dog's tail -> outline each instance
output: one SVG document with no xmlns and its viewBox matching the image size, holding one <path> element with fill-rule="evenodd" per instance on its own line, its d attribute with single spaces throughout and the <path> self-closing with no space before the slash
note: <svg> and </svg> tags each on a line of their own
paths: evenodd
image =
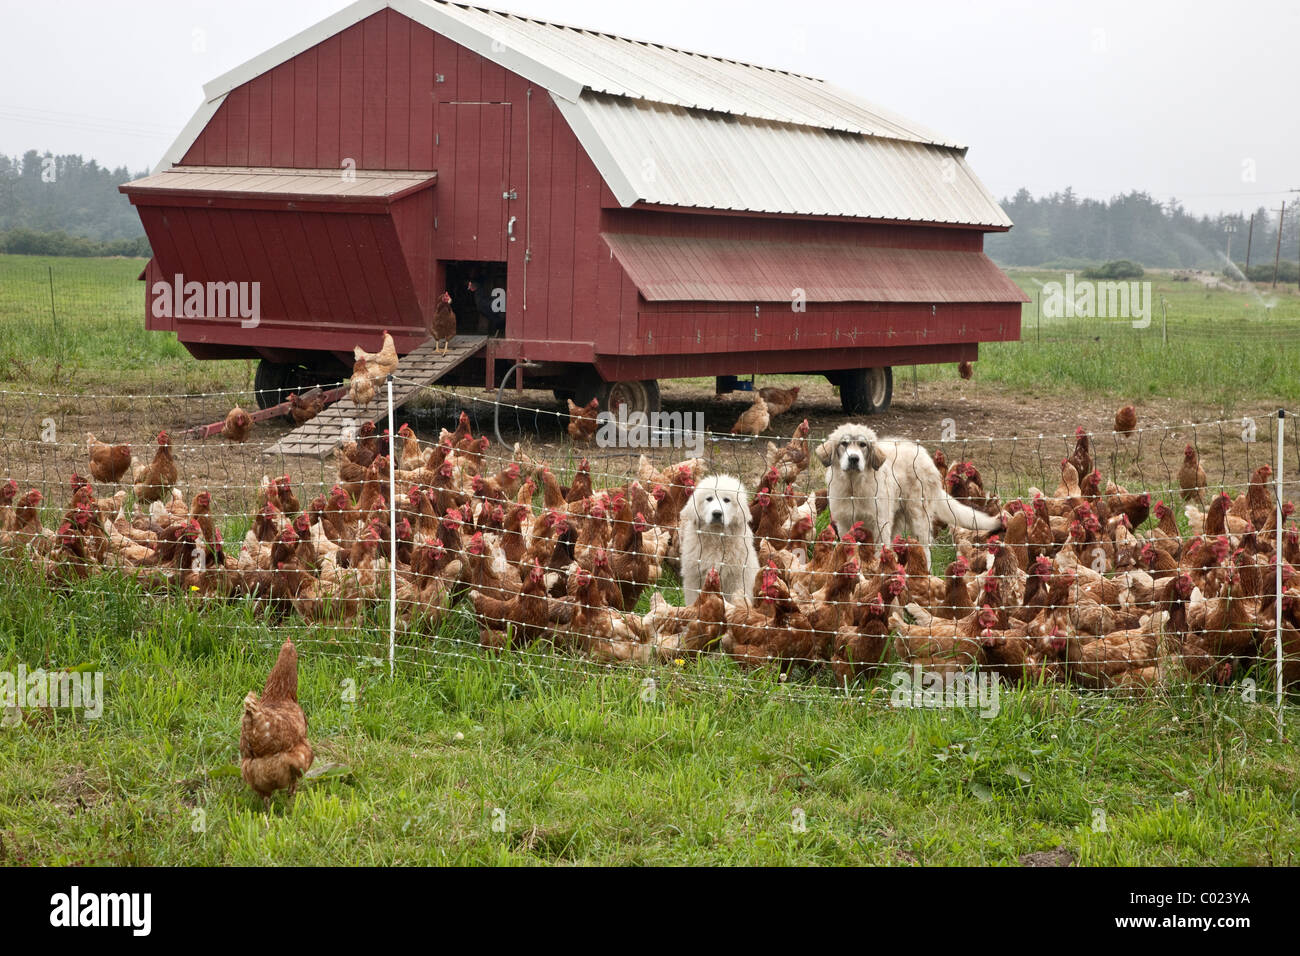
<svg viewBox="0 0 1300 956">
<path fill-rule="evenodd" d="M 934 517 L 952 527 L 961 527 L 971 531 L 990 532 L 1001 531 L 1004 527 L 1002 519 L 979 512 L 954 498 L 942 490 L 934 503 L 933 510 Z"/>
</svg>

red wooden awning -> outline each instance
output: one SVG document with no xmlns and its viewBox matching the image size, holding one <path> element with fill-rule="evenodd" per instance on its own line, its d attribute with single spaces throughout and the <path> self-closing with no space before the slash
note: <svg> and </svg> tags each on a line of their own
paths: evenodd
<svg viewBox="0 0 1300 956">
<path fill-rule="evenodd" d="M 136 204 L 165 205 L 171 204 L 194 205 L 196 199 L 206 206 L 222 208 L 274 208 L 348 212 L 378 211 L 437 182 L 437 172 L 340 169 L 302 169 L 258 167 L 175 166 L 169 169 L 118 187 Z"/>
<path fill-rule="evenodd" d="M 646 301 L 733 302 L 788 302 L 802 289 L 807 302 L 1014 303 L 1029 301 L 1022 291 L 983 252 L 868 247 L 850 244 L 703 238 L 602 233 L 604 239 Z"/>
</svg>

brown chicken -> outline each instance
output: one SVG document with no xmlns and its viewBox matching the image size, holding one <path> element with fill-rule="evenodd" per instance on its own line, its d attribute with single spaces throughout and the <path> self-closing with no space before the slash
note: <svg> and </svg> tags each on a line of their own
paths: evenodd
<svg viewBox="0 0 1300 956">
<path fill-rule="evenodd" d="M 598 399 L 593 397 L 586 406 L 578 406 L 570 399 L 566 399 L 569 413 L 568 433 L 574 441 L 585 442 L 591 442 L 600 427 L 597 417 L 600 408 Z"/>
<path fill-rule="evenodd" d="M 971 362 L 967 361 L 963 361 L 959 363 L 958 368 L 959 377 L 963 380 L 969 380 L 973 378 L 973 366 Z"/>
<path fill-rule="evenodd" d="M 486 595 L 475 589 L 469 591 L 469 596 L 480 622 L 482 643 L 486 646 L 502 648 L 512 645 L 527 646 L 549 635 L 549 602 L 543 569 L 535 559 L 520 592 L 507 599 Z"/>
<path fill-rule="evenodd" d="M 809 420 L 804 419 L 796 429 L 789 443 L 785 447 L 780 447 L 770 441 L 765 456 L 767 468 L 776 470 L 782 482 L 793 483 L 809 464 L 809 447 L 808 436 L 810 432 Z"/>
<path fill-rule="evenodd" d="M 436 351 L 446 354 L 449 350 L 450 342 L 457 335 L 457 318 L 451 306 L 451 298 L 449 292 L 445 291 L 440 296 L 431 322 L 430 333 L 435 343 Z"/>
<path fill-rule="evenodd" d="M 800 390 L 800 386 L 795 386 L 788 389 L 782 389 L 774 387 L 764 387 L 759 389 L 759 394 L 767 404 L 769 415 L 773 417 L 783 414 L 792 408 L 798 397 Z"/>
<path fill-rule="evenodd" d="M 767 403 L 760 393 L 752 405 L 742 413 L 731 430 L 731 434 L 757 436 L 766 431 L 770 423 L 770 413 Z"/>
<path fill-rule="evenodd" d="M 376 386 L 371 377 L 370 368 L 366 359 L 362 358 L 355 362 L 349 388 L 349 398 L 356 405 L 361 408 L 369 406 L 376 396 Z"/>
<path fill-rule="evenodd" d="M 739 605 L 728 613 L 728 630 L 722 637 L 720 648 L 745 668 L 776 662 L 784 673 L 794 664 L 811 665 L 826 659 L 833 631 L 820 631 L 792 599 L 789 589 L 774 566 L 770 565 L 761 572 L 755 591 L 758 599 L 756 610 Z M 853 571 L 856 576 L 856 560 Z"/>
<path fill-rule="evenodd" d="M 290 415 L 296 425 L 302 425 L 318 416 L 324 407 L 324 395 L 318 387 L 300 396 L 292 392 L 287 398 L 290 408 Z"/>
<path fill-rule="evenodd" d="M 165 430 L 158 434 L 156 454 L 149 464 L 137 466 L 134 475 L 133 491 L 136 501 L 143 502 L 160 501 L 169 494 L 177 482 L 178 472 L 172 456 L 170 438 Z"/>
<path fill-rule="evenodd" d="M 695 602 L 688 607 L 679 608 L 669 605 L 660 591 L 651 594 L 649 611 L 642 620 L 643 626 L 656 644 L 662 657 L 674 658 L 679 654 L 696 653 L 714 648 L 726 624 L 726 605 L 721 593 L 720 572 L 715 568 L 710 568 Z"/>
<path fill-rule="evenodd" d="M 394 373 L 398 369 L 399 359 L 394 340 L 386 329 L 383 333 L 383 340 L 381 350 L 376 353 L 368 353 L 359 346 L 354 346 L 354 362 L 366 361 L 365 369 L 372 381 L 381 382 L 389 375 Z"/>
<path fill-rule="evenodd" d="M 1204 492 L 1208 484 L 1205 469 L 1200 465 L 1197 452 L 1194 446 L 1189 443 L 1185 445 L 1184 456 L 1184 461 L 1178 473 L 1179 484 L 1183 500 L 1188 501 L 1194 500 L 1204 507 Z"/>
<path fill-rule="evenodd" d="M 221 434 L 226 440 L 238 443 L 247 441 L 254 424 L 250 415 L 237 405 L 230 410 L 225 419 Z"/>
<path fill-rule="evenodd" d="M 291 639 L 286 639 L 280 650 L 278 658 L 266 681 L 262 695 L 250 691 L 245 698 L 240 743 L 242 779 L 260 796 L 269 812 L 271 795 L 277 790 L 286 789 L 291 800 L 300 780 L 312 765 L 314 754 L 307 737 L 308 728 L 306 718 L 298 702 L 298 661 L 296 649 Z"/>
<path fill-rule="evenodd" d="M 1134 431 L 1137 426 L 1137 413 L 1134 405 L 1125 405 L 1116 412 L 1114 424 L 1114 431 L 1118 433 L 1128 433 Z"/>
<path fill-rule="evenodd" d="M 126 473 L 131 465 L 131 446 L 127 444 L 109 445 L 96 439 L 93 434 L 87 433 L 87 442 L 90 461 L 90 473 L 93 480 L 102 483 L 117 483 Z"/>
</svg>

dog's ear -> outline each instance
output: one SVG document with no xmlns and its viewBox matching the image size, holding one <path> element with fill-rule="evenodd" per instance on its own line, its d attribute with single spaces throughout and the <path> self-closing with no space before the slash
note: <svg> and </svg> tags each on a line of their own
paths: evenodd
<svg viewBox="0 0 1300 956">
<path fill-rule="evenodd" d="M 868 458 L 869 467 L 874 470 L 878 470 L 886 464 L 886 458 L 883 452 L 877 444 L 873 443 Z"/>
<path fill-rule="evenodd" d="M 815 455 L 823 465 L 829 466 L 832 460 L 834 452 L 834 446 L 829 438 L 816 448 Z"/>
</svg>

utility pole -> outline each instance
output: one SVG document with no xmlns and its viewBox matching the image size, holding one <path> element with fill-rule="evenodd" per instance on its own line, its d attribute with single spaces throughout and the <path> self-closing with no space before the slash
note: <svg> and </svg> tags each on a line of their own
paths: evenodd
<svg viewBox="0 0 1300 956">
<path fill-rule="evenodd" d="M 1253 227 L 1255 218 L 1255 214 L 1251 213 L 1248 235 L 1248 242 L 1246 256 L 1245 269 L 1248 274 L 1250 266 L 1251 251 L 1253 238 Z"/>
<path fill-rule="evenodd" d="M 1280 250 L 1284 218 L 1286 202 L 1283 200 L 1279 213 L 1279 221 L 1275 257 L 1275 266 L 1271 288 L 1276 289 L 1276 286 L 1280 261 Z"/>
</svg>

